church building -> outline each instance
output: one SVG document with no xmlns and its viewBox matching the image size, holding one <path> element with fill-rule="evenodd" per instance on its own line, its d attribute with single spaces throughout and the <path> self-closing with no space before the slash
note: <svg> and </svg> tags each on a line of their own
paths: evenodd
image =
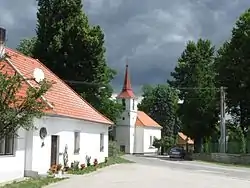
<svg viewBox="0 0 250 188">
<path fill-rule="evenodd" d="M 153 153 L 157 152 L 157 148 L 153 147 L 153 142 L 155 138 L 160 139 L 161 137 L 161 131 L 162 127 L 155 121 L 145 113 L 142 111 L 138 111 L 137 107 L 138 101 L 132 89 L 128 71 L 128 65 L 126 65 L 125 75 L 124 80 L 123 87 L 121 93 L 116 97 L 119 102 L 123 105 L 123 112 L 121 116 L 117 121 L 117 124 L 115 130 L 115 138 L 120 149 L 122 151 L 128 154 L 142 154 Z"/>
</svg>

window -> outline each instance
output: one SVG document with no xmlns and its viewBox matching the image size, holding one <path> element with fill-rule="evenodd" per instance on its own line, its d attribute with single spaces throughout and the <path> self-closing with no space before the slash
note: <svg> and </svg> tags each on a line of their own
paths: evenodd
<svg viewBox="0 0 250 188">
<path fill-rule="evenodd" d="M 132 108 L 134 111 L 135 109 L 135 100 L 133 98 L 133 100 L 132 103 L 133 101 Z"/>
<path fill-rule="evenodd" d="M 123 110 L 127 109 L 126 108 L 126 104 L 125 99 L 122 99 L 122 102 Z"/>
<path fill-rule="evenodd" d="M 14 136 L 10 136 L 6 137 L 0 141 L 0 155 L 14 155 Z"/>
<path fill-rule="evenodd" d="M 154 137 L 152 136 L 150 136 L 150 146 L 148 147 L 153 147 Z"/>
<path fill-rule="evenodd" d="M 122 120 L 125 120 L 125 117 L 122 117 Z"/>
<path fill-rule="evenodd" d="M 80 150 L 80 132 L 75 132 L 74 135 L 74 154 L 79 154 Z"/>
<path fill-rule="evenodd" d="M 104 134 L 100 134 L 100 152 L 104 152 Z"/>
</svg>

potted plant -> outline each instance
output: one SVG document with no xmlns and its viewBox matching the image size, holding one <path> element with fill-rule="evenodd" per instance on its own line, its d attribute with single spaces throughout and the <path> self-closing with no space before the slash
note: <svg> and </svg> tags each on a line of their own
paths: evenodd
<svg viewBox="0 0 250 188">
<path fill-rule="evenodd" d="M 91 166 L 91 161 L 90 163 L 91 159 L 91 156 L 86 155 L 86 161 L 87 167 Z"/>
<path fill-rule="evenodd" d="M 62 178 L 62 166 L 63 165 L 59 164 L 57 166 L 56 164 L 56 169 L 58 178 Z"/>
<path fill-rule="evenodd" d="M 82 171 L 86 166 L 85 165 L 85 164 L 81 164 L 80 166 Z"/>
<path fill-rule="evenodd" d="M 98 164 L 98 160 L 96 159 L 94 159 L 94 166 L 96 167 Z"/>
</svg>

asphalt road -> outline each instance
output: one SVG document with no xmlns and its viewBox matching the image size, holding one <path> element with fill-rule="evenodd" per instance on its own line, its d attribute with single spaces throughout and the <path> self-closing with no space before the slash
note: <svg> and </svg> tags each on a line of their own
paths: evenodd
<svg viewBox="0 0 250 188">
<path fill-rule="evenodd" d="M 140 188 L 138 187 L 149 188 L 163 187 L 178 188 L 234 188 L 238 187 L 243 188 L 250 188 L 250 169 L 245 168 L 225 167 L 226 166 L 212 165 L 207 163 L 188 161 L 169 161 L 150 158 L 130 156 L 125 156 L 125 158 L 135 161 L 137 163 L 116 165 L 99 170 L 96 172 L 83 176 L 72 176 L 69 180 L 65 180 L 56 184 L 48 186 L 48 188 L 67 188 L 71 187 L 98 188 L 102 187 L 115 188 Z"/>
<path fill-rule="evenodd" d="M 248 180 L 250 181 L 250 168 L 238 167 L 231 165 L 220 165 L 206 162 L 190 161 L 171 161 L 168 159 L 159 159 L 148 157 L 143 157 L 129 156 L 129 155 L 125 157 L 130 160 L 134 161 L 139 164 L 151 166 L 157 166 L 164 167 L 172 169 L 179 170 L 187 172 L 207 174 L 223 176 L 230 178 L 242 179 L 243 180 Z M 249 183 L 249 188 L 250 186 L 250 182 Z"/>
</svg>

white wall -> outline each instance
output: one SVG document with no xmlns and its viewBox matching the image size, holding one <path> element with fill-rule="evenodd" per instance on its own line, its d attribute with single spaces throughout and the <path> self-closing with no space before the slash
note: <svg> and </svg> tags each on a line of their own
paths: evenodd
<svg viewBox="0 0 250 188">
<path fill-rule="evenodd" d="M 99 162 L 103 162 L 106 156 L 108 158 L 108 126 L 106 125 L 79 120 L 66 118 L 62 117 L 50 117 L 46 116 L 41 119 L 36 119 L 35 124 L 38 128 L 38 130 L 34 132 L 33 140 L 32 155 L 33 158 L 31 166 L 33 171 L 37 171 L 39 174 L 43 174 L 47 172 L 50 167 L 51 157 L 51 135 L 59 135 L 59 153 L 62 155 L 59 155 L 59 163 L 63 165 L 63 154 L 65 146 L 67 143 L 68 149 L 68 155 L 69 161 L 68 165 L 75 160 L 79 160 L 81 165 L 83 163 L 87 164 L 85 159 L 86 155 L 91 156 L 91 163 L 96 157 Z M 80 155 L 74 155 L 74 131 L 80 132 Z M 44 141 L 45 146 L 41 147 L 42 141 L 39 135 L 39 129 L 46 126 L 48 134 Z M 104 135 L 104 152 L 100 152 L 100 135 L 102 132 Z"/>
<path fill-rule="evenodd" d="M 136 126 L 135 131 L 135 144 L 134 149 L 135 147 L 135 153 L 144 153 L 144 128 L 139 126 Z"/>
<path fill-rule="evenodd" d="M 124 145 L 125 147 L 125 152 L 128 153 L 129 153 L 130 149 L 130 139 L 129 141 L 130 135 L 130 129 L 129 125 L 116 125 L 115 132 L 116 130 L 115 136 L 116 134 L 116 139 L 118 148 L 120 148 L 121 145 Z"/>
<path fill-rule="evenodd" d="M 144 127 L 144 153 L 152 153 L 157 151 L 157 148 L 152 148 L 148 147 L 150 146 L 150 136 L 157 137 L 155 138 L 160 139 L 161 137 L 161 129 L 158 128 Z"/>
<path fill-rule="evenodd" d="M 16 179 L 22 178 L 24 175 L 24 163 L 25 151 L 24 153 L 25 140 L 24 138 L 25 132 L 24 130 L 20 130 L 18 133 L 19 137 L 15 140 L 14 147 L 16 151 L 13 156 L 0 156 L 0 183 L 1 183 L 9 181 Z"/>
</svg>

